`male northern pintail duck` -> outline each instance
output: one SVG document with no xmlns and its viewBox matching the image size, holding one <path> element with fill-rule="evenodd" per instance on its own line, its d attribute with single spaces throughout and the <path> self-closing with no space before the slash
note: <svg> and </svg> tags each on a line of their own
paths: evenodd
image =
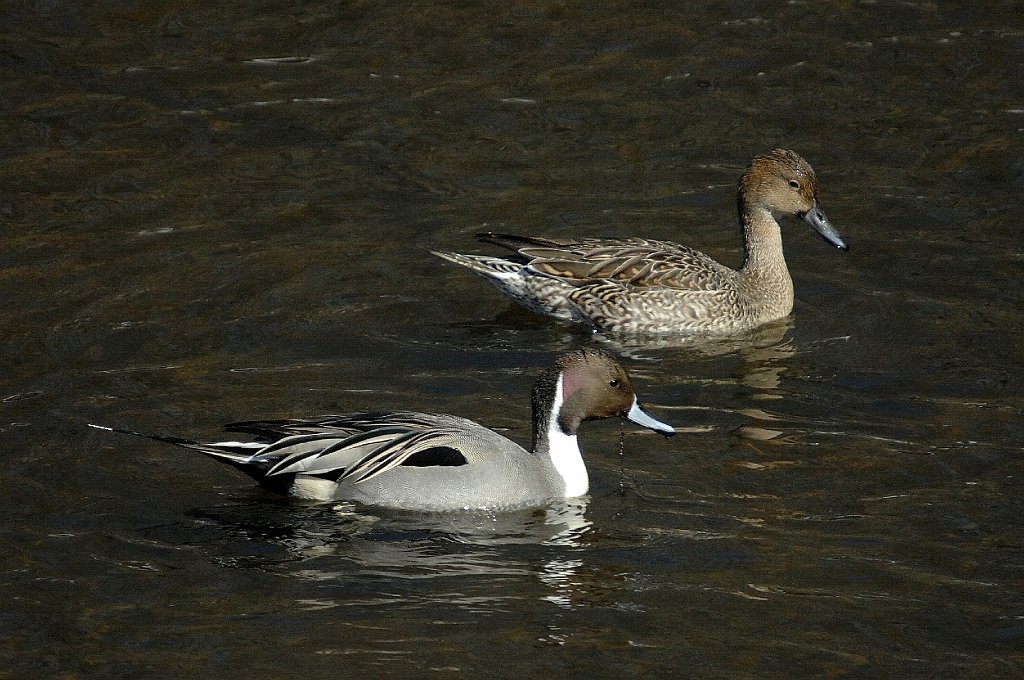
<svg viewBox="0 0 1024 680">
<path fill-rule="evenodd" d="M 795 215 L 807 221 L 826 241 L 844 252 L 848 247 L 819 206 L 817 177 L 809 164 L 794 151 L 777 149 L 755 157 L 739 182 L 738 199 L 739 215 L 744 237 L 744 262 L 738 271 L 725 266 L 699 251 L 671 242 L 634 238 L 553 239 L 492 233 L 477 234 L 480 239 L 516 252 L 510 259 L 434 251 L 436 255 L 481 274 L 512 299 L 530 310 L 565 320 L 590 322 L 596 329 L 629 334 L 721 334 L 741 332 L 790 314 L 793 304 L 793 284 L 784 259 L 778 215 Z"/>
<path fill-rule="evenodd" d="M 608 353 L 587 348 L 566 354 L 539 377 L 533 391 L 533 443 L 532 452 L 475 422 L 455 416 L 407 411 L 364 412 L 299 419 L 237 422 L 226 426 L 226 430 L 256 435 L 256 442 L 200 443 L 184 439 L 95 425 L 102 429 L 153 438 L 198 451 L 242 470 L 268 488 L 311 500 L 346 500 L 401 509 L 436 511 L 529 507 L 588 493 L 589 477 L 576 440 L 581 421 L 619 416 L 669 437 L 676 430 L 646 414 L 640 407 L 625 369 Z"/>
</svg>

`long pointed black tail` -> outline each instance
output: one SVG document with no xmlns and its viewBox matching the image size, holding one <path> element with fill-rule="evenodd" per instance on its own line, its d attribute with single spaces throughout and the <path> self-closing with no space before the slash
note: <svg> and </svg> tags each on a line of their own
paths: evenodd
<svg viewBox="0 0 1024 680">
<path fill-rule="evenodd" d="M 265 444 L 238 442 L 203 443 L 175 436 L 147 433 L 125 428 L 93 424 L 88 424 L 92 428 L 151 439 L 172 444 L 184 448 L 197 451 L 217 460 L 232 465 L 258 480 L 263 477 L 270 464 L 264 461 L 252 462 L 251 457 L 265 446 Z"/>
<path fill-rule="evenodd" d="M 183 438 L 165 435 L 146 433 L 126 428 L 100 425 L 90 423 L 89 427 L 102 430 L 147 438 L 172 444 L 183 447 L 206 452 L 201 443 L 191 440 Z"/>
</svg>

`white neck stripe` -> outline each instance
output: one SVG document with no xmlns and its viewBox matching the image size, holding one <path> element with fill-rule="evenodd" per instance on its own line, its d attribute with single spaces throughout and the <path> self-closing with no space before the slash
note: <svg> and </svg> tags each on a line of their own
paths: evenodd
<svg viewBox="0 0 1024 680">
<path fill-rule="evenodd" d="M 547 437 L 548 441 L 548 453 L 552 463 L 565 485 L 565 497 L 570 498 L 586 494 L 589 488 L 589 477 L 578 444 L 577 436 L 564 434 L 559 423 L 559 417 L 563 402 L 563 377 L 560 373 L 555 388 L 555 398 L 549 418 Z"/>
</svg>

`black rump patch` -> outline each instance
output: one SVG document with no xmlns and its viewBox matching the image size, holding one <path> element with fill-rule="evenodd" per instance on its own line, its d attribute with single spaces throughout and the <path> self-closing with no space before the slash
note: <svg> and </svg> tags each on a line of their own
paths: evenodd
<svg viewBox="0 0 1024 680">
<path fill-rule="evenodd" d="M 403 466 L 423 467 L 436 466 L 457 466 L 466 465 L 468 462 L 462 453 L 456 449 L 449 447 L 440 446 L 427 449 L 417 452 L 402 462 Z"/>
</svg>

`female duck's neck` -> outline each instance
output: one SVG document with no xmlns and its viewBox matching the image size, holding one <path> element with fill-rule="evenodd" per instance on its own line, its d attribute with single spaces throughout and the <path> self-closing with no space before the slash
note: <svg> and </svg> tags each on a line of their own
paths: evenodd
<svg viewBox="0 0 1024 680">
<path fill-rule="evenodd" d="M 745 240 L 745 258 L 737 280 L 737 288 L 747 315 L 761 322 L 784 317 L 792 311 L 794 298 L 793 283 L 784 260 L 780 227 L 768 209 L 759 208 L 743 213 L 743 224 Z"/>
<path fill-rule="evenodd" d="M 769 210 L 762 208 L 746 209 L 742 215 L 744 238 L 744 260 L 740 272 L 747 274 L 790 280 L 784 258 L 780 226 Z"/>
</svg>

